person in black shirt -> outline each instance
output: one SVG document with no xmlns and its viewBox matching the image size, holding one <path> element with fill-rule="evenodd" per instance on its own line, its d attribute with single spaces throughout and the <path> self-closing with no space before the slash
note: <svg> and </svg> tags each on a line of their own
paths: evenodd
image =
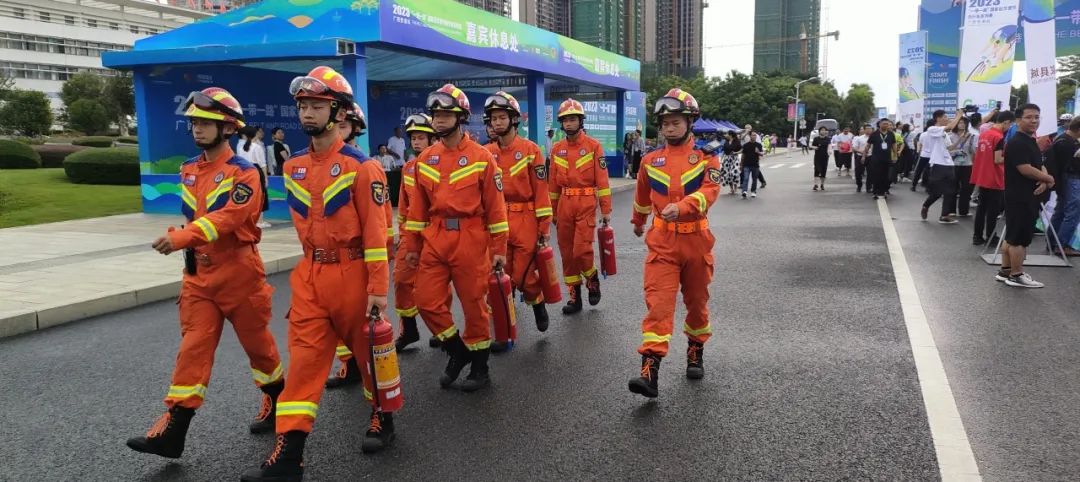
<svg viewBox="0 0 1080 482">
<path fill-rule="evenodd" d="M 284 162 L 289 159 L 291 155 L 289 147 L 284 141 L 285 137 L 283 129 L 279 127 L 275 127 L 271 132 L 271 136 L 274 142 L 272 147 L 273 159 L 268 160 L 274 163 L 275 168 L 274 172 L 278 175 L 282 175 Z"/>
<path fill-rule="evenodd" d="M 886 197 L 890 184 L 889 179 L 889 172 L 892 162 L 892 155 L 896 141 L 896 137 L 891 131 L 892 123 L 887 119 L 880 119 L 877 124 L 878 130 L 874 131 L 868 138 L 869 149 L 868 176 L 869 188 L 872 188 L 875 200 L 882 196 Z"/>
<path fill-rule="evenodd" d="M 742 198 L 747 198 L 747 188 L 752 179 L 751 192 L 751 197 L 757 197 L 758 175 L 760 164 L 760 158 L 763 154 L 763 146 L 758 140 L 757 136 L 753 135 L 749 141 L 742 145 L 741 184 Z"/>
<path fill-rule="evenodd" d="M 1001 269 L 996 276 L 996 280 L 1003 281 L 1010 286 L 1030 288 L 1042 288 L 1043 284 L 1034 280 L 1023 271 L 1023 261 L 1026 256 L 1026 249 L 1033 239 L 1036 223 L 1041 207 L 1038 197 L 1054 186 L 1055 181 L 1043 165 L 1041 152 L 1034 136 L 1040 122 L 1040 108 L 1033 104 L 1026 104 L 1017 109 L 1017 132 L 1005 146 L 1005 218 L 1006 226 Z"/>
<path fill-rule="evenodd" d="M 1057 198 L 1051 224 L 1058 238 L 1050 237 L 1051 246 L 1060 254 L 1072 257 L 1080 256 L 1080 252 L 1070 246 L 1080 220 L 1080 157 L 1076 157 L 1080 149 L 1080 117 L 1072 119 L 1067 125 L 1065 132 L 1055 139 L 1051 153 L 1047 160 L 1047 167 L 1050 174 L 1054 176 Z"/>
<path fill-rule="evenodd" d="M 734 195 L 740 183 L 739 157 L 742 147 L 741 143 L 737 135 L 734 131 L 727 131 L 724 135 L 726 141 L 722 147 L 723 155 L 722 166 L 721 170 L 722 174 L 722 185 L 730 188 L 730 193 Z"/>
<path fill-rule="evenodd" d="M 815 151 L 814 158 L 814 184 L 813 191 L 825 190 L 825 179 L 828 171 L 829 149 L 831 143 L 831 139 L 826 128 L 822 127 L 818 130 L 818 136 L 814 138 L 811 144 Z"/>
</svg>

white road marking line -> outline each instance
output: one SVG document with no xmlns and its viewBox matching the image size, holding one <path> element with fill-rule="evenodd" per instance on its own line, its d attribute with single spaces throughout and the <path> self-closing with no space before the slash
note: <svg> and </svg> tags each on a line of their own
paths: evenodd
<svg viewBox="0 0 1080 482">
<path fill-rule="evenodd" d="M 885 200 L 879 200 L 878 205 L 907 330 L 938 462 L 942 481 L 982 481 L 981 476 L 938 351 L 902 247 Z"/>
<path fill-rule="evenodd" d="M 803 166 L 807 163 L 797 163 L 791 166 L 789 167 L 793 169 L 804 167 Z"/>
<path fill-rule="evenodd" d="M 782 167 L 786 164 L 782 163 L 777 163 L 779 164 L 772 165 L 767 168 L 771 169 L 777 169 Z"/>
</svg>

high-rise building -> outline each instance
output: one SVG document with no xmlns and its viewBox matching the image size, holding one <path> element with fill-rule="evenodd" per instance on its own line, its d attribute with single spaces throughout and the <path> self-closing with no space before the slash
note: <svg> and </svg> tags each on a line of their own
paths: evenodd
<svg viewBox="0 0 1080 482">
<path fill-rule="evenodd" d="M 703 27 L 704 8 L 708 7 L 706 0 L 662 0 L 656 2 L 656 64 L 660 73 L 684 76 L 693 76 L 702 71 Z"/>
<path fill-rule="evenodd" d="M 519 0 L 519 21 L 568 37 L 571 37 L 570 26 L 570 16 L 571 0 Z"/>
<path fill-rule="evenodd" d="M 643 41 L 644 45 L 643 54 L 640 60 L 645 63 L 654 63 L 656 60 L 656 53 L 657 23 L 656 19 L 657 5 L 657 0 L 644 0 L 644 6 Z"/>
<path fill-rule="evenodd" d="M 624 18 L 623 16 L 625 34 L 624 39 L 624 45 L 620 54 L 635 59 L 642 60 L 645 55 L 645 50 L 646 38 L 652 38 L 645 35 L 646 4 L 646 0 L 623 0 L 624 4 Z"/>
<path fill-rule="evenodd" d="M 114 50 L 129 50 L 136 40 L 181 26 L 211 15 L 209 11 L 200 11 L 179 6 L 149 2 L 134 2 L 130 0 L 0 0 L 0 71 L 13 78 L 16 88 L 43 92 L 49 97 L 52 108 L 58 112 L 63 106 L 58 94 L 64 82 L 78 72 L 90 72 L 102 75 L 116 75 L 116 71 L 103 68 L 101 61 L 102 52 Z"/>
<path fill-rule="evenodd" d="M 756 0 L 755 15 L 754 72 L 772 72 L 777 71 L 814 74 L 818 72 L 819 60 L 819 42 L 817 38 L 820 30 L 821 0 Z"/>
<path fill-rule="evenodd" d="M 458 2 L 493 13 L 504 16 L 510 17 L 512 12 L 511 7 L 512 0 L 457 0 Z"/>
<path fill-rule="evenodd" d="M 574 0 L 571 7 L 571 37 L 583 42 L 611 52 L 622 53 L 626 48 L 625 2 L 621 0 Z"/>
</svg>

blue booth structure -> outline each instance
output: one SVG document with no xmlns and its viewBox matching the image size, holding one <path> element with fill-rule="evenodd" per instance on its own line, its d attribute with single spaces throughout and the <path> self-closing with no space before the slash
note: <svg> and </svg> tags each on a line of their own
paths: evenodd
<svg viewBox="0 0 1080 482">
<path fill-rule="evenodd" d="M 241 101 L 249 124 L 263 127 L 269 143 L 271 128 L 282 127 L 293 152 L 307 146 L 288 87 L 291 79 L 318 65 L 331 65 L 348 78 L 368 119 L 369 132 L 358 140 L 362 149 L 370 153 L 413 113 L 423 111 L 427 93 L 450 81 L 468 94 L 474 111 L 468 128 L 475 139 L 487 139 L 481 120 L 483 99 L 500 89 L 517 96 L 524 110 L 523 133 L 543 147 L 548 128 L 562 138 L 553 114 L 561 100 L 571 96 L 582 101 L 587 113 L 586 130 L 603 143 L 612 175 L 622 175 L 621 141 L 626 129 L 641 128 L 644 121 L 644 95 L 639 91 L 640 63 L 538 28 L 454 2 L 442 0 L 267 0 L 253 5 L 213 17 L 136 42 L 132 51 L 104 53 L 104 66 L 133 71 L 135 91 L 144 213 L 179 213 L 178 164 L 197 154 L 181 104 L 189 92 L 216 85 L 228 89 Z M 270 176 L 271 218 L 287 218 L 282 177 Z"/>
</svg>

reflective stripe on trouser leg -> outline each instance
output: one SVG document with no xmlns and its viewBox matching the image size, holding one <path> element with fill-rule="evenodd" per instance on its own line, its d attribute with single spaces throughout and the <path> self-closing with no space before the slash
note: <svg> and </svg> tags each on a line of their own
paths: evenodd
<svg viewBox="0 0 1080 482">
<path fill-rule="evenodd" d="M 684 260 L 680 275 L 681 290 L 683 295 L 683 300 L 687 308 L 687 314 L 684 324 L 684 331 L 689 339 L 704 344 L 711 336 L 712 331 L 709 319 L 708 302 L 710 298 L 709 288 L 713 277 L 714 265 L 714 257 L 711 252 L 713 244 L 711 236 L 701 236 L 705 239 L 699 239 L 705 244 L 691 243 L 685 243 L 680 247 L 684 248 L 681 256 Z M 704 255 L 696 254 L 703 251 Z"/>
<path fill-rule="evenodd" d="M 250 360 L 252 375 L 257 387 L 281 381 L 284 372 L 276 342 L 268 327 L 271 316 L 271 296 L 273 289 L 263 281 L 262 289 L 252 295 L 245 294 L 240 297 L 233 297 L 226 294 L 219 295 L 219 297 L 229 296 L 229 299 L 219 299 L 221 305 L 229 315 L 230 321 L 240 343 Z"/>
<path fill-rule="evenodd" d="M 596 231 L 596 215 L 595 208 L 589 210 L 584 215 L 579 216 L 575 225 L 575 230 L 573 250 L 573 255 L 575 259 L 575 264 L 585 278 L 593 276 L 596 273 L 594 253 L 594 247 Z"/>
<path fill-rule="evenodd" d="M 680 267 L 675 260 L 661 256 L 654 252 L 650 252 L 647 256 L 644 268 L 644 286 L 647 314 L 642 323 L 642 342 L 637 351 L 642 354 L 651 354 L 663 357 L 667 355 L 673 327 L 676 297 L 680 278 Z"/>
<path fill-rule="evenodd" d="M 399 317 L 418 317 L 419 311 L 414 297 L 415 281 L 417 270 L 409 267 L 405 261 L 405 250 L 399 249 L 395 257 L 395 263 L 393 267 L 393 275 L 394 303 L 396 312 Z"/>
<path fill-rule="evenodd" d="M 289 348 L 290 362 L 286 377 L 288 381 L 278 399 L 276 418 L 276 432 L 280 434 L 293 430 L 310 432 L 317 414 L 318 405 L 324 388 L 325 380 L 331 371 L 338 334 L 333 330 L 330 320 L 325 318 L 316 318 L 298 321 L 290 321 L 288 344 Z"/>
<path fill-rule="evenodd" d="M 224 316 L 217 304 L 201 296 L 197 288 L 184 284 L 182 289 L 179 305 L 179 313 L 182 337 L 170 386 L 164 401 L 165 405 L 170 408 L 177 405 L 194 409 L 200 407 L 205 396 L 211 373 L 215 351 L 219 342 L 223 328 Z"/>
<path fill-rule="evenodd" d="M 453 246 L 448 256 L 452 267 L 450 274 L 457 297 L 462 306 L 465 322 L 461 338 L 468 349 L 474 351 L 489 348 L 491 343 L 490 313 L 487 303 L 488 280 L 492 271 L 491 258 L 487 245 L 489 237 L 488 232 L 463 232 L 461 242 Z"/>
<path fill-rule="evenodd" d="M 450 281 L 450 265 L 439 258 L 437 247 L 426 241 L 422 252 L 416 276 L 423 276 L 425 289 L 421 290 L 414 290 L 413 294 L 423 322 L 427 326 L 434 336 L 440 340 L 445 340 L 457 334 L 450 309 L 448 293 Z"/>
<path fill-rule="evenodd" d="M 511 213 L 506 272 L 510 275 L 514 288 L 523 294 L 527 304 L 537 304 L 541 298 L 541 288 L 538 273 L 538 261 L 535 257 L 537 251 L 538 221 L 529 211 Z"/>
<path fill-rule="evenodd" d="M 351 350 L 345 344 L 343 340 L 339 339 L 337 342 L 337 345 L 335 349 L 335 355 L 342 363 L 346 362 L 352 358 L 353 354 Z"/>
<path fill-rule="evenodd" d="M 575 221 L 571 205 L 560 206 L 557 216 L 556 238 L 560 254 L 564 281 L 569 286 L 581 285 L 581 280 L 580 276 L 581 270 L 574 255 L 575 233 L 576 229 L 574 225 Z"/>
</svg>

